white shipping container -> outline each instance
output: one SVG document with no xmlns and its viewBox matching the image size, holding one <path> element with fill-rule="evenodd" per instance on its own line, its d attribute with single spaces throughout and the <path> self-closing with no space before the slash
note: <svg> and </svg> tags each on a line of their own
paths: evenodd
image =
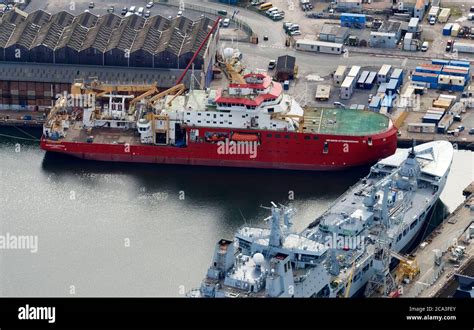
<svg viewBox="0 0 474 330">
<path fill-rule="evenodd" d="M 449 8 L 443 8 L 440 13 L 438 19 L 439 22 L 442 23 L 446 23 L 449 18 L 451 14 L 451 9 Z"/>
<path fill-rule="evenodd" d="M 340 85 L 341 85 L 343 81 L 345 78 L 347 70 L 347 66 L 341 65 L 339 65 L 334 75 L 334 80 L 335 84 Z"/>
<path fill-rule="evenodd" d="M 359 66 L 352 66 L 351 69 L 348 74 L 347 77 L 356 77 L 354 78 L 358 79 L 360 75 L 361 67 Z"/>
<path fill-rule="evenodd" d="M 474 53 L 474 44 L 468 43 L 455 42 L 453 48 L 453 50 L 460 52 L 470 53 Z"/>
</svg>

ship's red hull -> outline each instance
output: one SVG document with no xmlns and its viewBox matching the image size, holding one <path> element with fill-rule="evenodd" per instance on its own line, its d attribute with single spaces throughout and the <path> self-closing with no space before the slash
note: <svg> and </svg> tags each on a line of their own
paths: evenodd
<svg viewBox="0 0 474 330">
<path fill-rule="evenodd" d="M 186 147 L 143 145 L 131 145 L 90 143 L 82 142 L 53 141 L 42 138 L 40 147 L 45 151 L 65 154 L 84 159 L 114 162 L 122 162 L 219 166 L 299 170 L 338 170 L 350 167 L 373 163 L 394 153 L 397 147 L 397 129 L 392 127 L 385 132 L 368 136 L 340 136 L 328 135 L 265 131 L 259 131 L 260 142 L 257 148 L 257 153 L 253 156 L 246 154 L 232 154 L 219 152 L 217 143 L 209 143 L 204 140 L 189 142 L 189 129 L 187 130 L 188 142 Z M 224 129 L 208 128 L 213 132 L 230 132 Z"/>
</svg>

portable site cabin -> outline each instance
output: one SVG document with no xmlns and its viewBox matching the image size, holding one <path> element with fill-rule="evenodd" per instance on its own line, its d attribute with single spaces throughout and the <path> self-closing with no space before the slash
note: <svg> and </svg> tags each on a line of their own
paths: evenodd
<svg viewBox="0 0 474 330">
<path fill-rule="evenodd" d="M 356 79 L 357 78 L 348 76 L 345 79 L 341 86 L 341 93 L 340 95 L 341 99 L 350 99 L 353 93 L 354 87 L 356 80 Z"/>
<path fill-rule="evenodd" d="M 302 51 L 306 51 L 320 53 L 339 55 L 343 53 L 343 44 L 336 43 L 303 39 L 296 42 L 296 49 Z"/>
<path fill-rule="evenodd" d="M 358 80 L 357 81 L 357 88 L 359 88 L 363 89 L 364 87 L 365 81 L 366 81 L 368 77 L 370 72 L 368 71 L 363 71 Z"/>
<path fill-rule="evenodd" d="M 341 85 L 344 80 L 346 76 L 347 68 L 347 66 L 341 65 L 340 65 L 335 72 L 334 77 L 334 83 L 337 85 Z"/>
<path fill-rule="evenodd" d="M 392 66 L 387 64 L 384 64 L 379 71 L 377 77 L 377 82 L 380 83 L 387 83 L 390 76 L 392 68 Z"/>
<path fill-rule="evenodd" d="M 359 78 L 361 70 L 361 67 L 359 66 L 352 66 L 348 74 L 346 75 L 349 77 L 355 77 L 356 81 Z"/>
</svg>

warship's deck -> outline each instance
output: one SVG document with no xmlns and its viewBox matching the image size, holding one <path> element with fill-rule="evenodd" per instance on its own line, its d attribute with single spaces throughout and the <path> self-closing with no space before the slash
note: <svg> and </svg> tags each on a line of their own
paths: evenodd
<svg viewBox="0 0 474 330">
<path fill-rule="evenodd" d="M 380 114 L 369 111 L 354 110 L 348 109 L 305 109 L 304 123 L 305 131 L 309 133 L 314 133 L 340 135 L 352 135 L 357 136 L 375 134 L 387 130 L 390 122 L 388 117 Z"/>
<path fill-rule="evenodd" d="M 95 129 L 87 130 L 82 128 L 82 123 L 74 123 L 66 132 L 66 138 L 62 141 L 69 142 L 74 142 L 87 143 L 88 137 L 93 137 L 93 143 L 110 144 L 126 144 L 135 145 L 140 144 L 140 138 L 137 134 L 136 129 L 128 130 L 110 128 L 104 129 L 99 128 Z"/>
</svg>

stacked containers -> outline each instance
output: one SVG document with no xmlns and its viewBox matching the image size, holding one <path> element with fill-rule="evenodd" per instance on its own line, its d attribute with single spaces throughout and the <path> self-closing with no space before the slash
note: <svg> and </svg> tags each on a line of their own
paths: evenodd
<svg viewBox="0 0 474 330">
<path fill-rule="evenodd" d="M 388 83 L 386 89 L 386 93 L 388 94 L 392 94 L 392 95 L 397 93 L 397 88 L 398 90 L 399 83 L 397 79 L 391 79 Z"/>
<path fill-rule="evenodd" d="M 355 81 L 356 83 L 356 79 L 355 77 L 347 76 L 343 82 L 341 86 L 341 93 L 340 95 L 341 99 L 350 99 L 352 95 L 354 89 Z"/>
<path fill-rule="evenodd" d="M 404 80 L 403 74 L 403 70 L 399 68 L 395 68 L 397 69 L 394 69 L 390 77 L 390 80 L 395 79 L 399 82 L 398 83 L 397 87 L 403 84 L 403 78 Z"/>
<path fill-rule="evenodd" d="M 390 76 L 392 68 L 392 66 L 387 64 L 383 64 L 381 68 L 378 73 L 377 78 L 378 83 L 387 83 Z"/>
<path fill-rule="evenodd" d="M 429 88 L 433 88 L 434 89 L 438 88 L 439 80 L 439 75 L 435 73 L 421 72 L 415 72 L 412 76 L 412 81 L 427 83 Z"/>
</svg>

